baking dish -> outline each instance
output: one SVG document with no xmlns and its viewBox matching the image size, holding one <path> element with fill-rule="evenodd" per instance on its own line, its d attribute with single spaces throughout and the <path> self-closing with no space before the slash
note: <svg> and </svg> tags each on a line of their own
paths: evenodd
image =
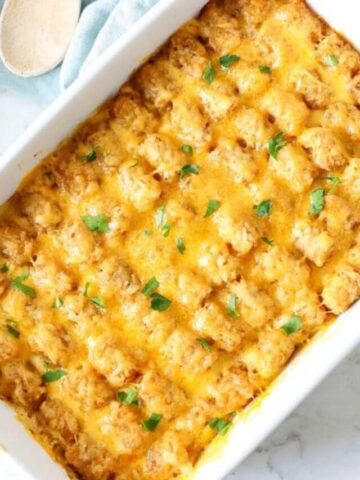
<svg viewBox="0 0 360 480">
<path fill-rule="evenodd" d="M 191 16 L 204 2 L 198 2 L 186 7 L 184 2 L 162 2 L 130 32 L 128 36 L 112 48 L 104 58 L 81 80 L 61 98 L 4 158 L 1 172 L 4 179 L 9 177 L 9 183 L 3 187 L 3 200 L 12 193 L 23 176 L 83 119 L 98 105 L 116 90 L 118 86 L 137 65 L 160 44 L 178 25 Z M 320 379 L 346 354 L 359 338 L 357 333 L 355 308 L 340 319 L 329 329 L 320 334 L 312 344 L 296 358 L 264 398 L 256 401 L 241 417 L 223 445 L 214 444 L 199 467 L 196 478 L 220 478 L 236 463 L 247 455 L 265 435 L 285 417 Z M 12 427 L 10 418 L 7 413 L 3 424 L 7 427 L 0 433 L 0 438 L 4 445 L 24 462 L 36 478 L 64 478 L 63 474 L 57 469 L 53 471 L 50 461 L 42 454 L 38 457 L 36 446 L 19 445 L 18 426 Z M 17 433 L 11 436 L 9 431 Z M 124 66 L 119 68 L 120 61 Z M 168 15 L 169 20 L 164 27 Z M 2 435 L 8 437 L 3 440 Z"/>
</svg>

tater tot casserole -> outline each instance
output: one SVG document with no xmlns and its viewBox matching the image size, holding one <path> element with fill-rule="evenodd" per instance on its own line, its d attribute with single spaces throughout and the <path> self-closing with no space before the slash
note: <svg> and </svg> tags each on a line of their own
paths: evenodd
<svg viewBox="0 0 360 480">
<path fill-rule="evenodd" d="M 122 86 L 116 98 L 105 104 L 32 172 L 0 212 L 0 398 L 12 405 L 28 430 L 68 472 L 70 478 L 89 480 L 165 480 L 190 477 L 200 456 L 215 436 L 227 434 L 238 413 L 268 388 L 296 351 L 360 297 L 360 57 L 354 48 L 310 10 L 303 0 L 211 0 L 197 19 L 186 24 Z"/>
</svg>

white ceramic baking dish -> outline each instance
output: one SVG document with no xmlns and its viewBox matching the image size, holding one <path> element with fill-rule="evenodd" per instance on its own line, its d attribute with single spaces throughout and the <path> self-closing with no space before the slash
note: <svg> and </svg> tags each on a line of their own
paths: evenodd
<svg viewBox="0 0 360 480">
<path fill-rule="evenodd" d="M 121 83 L 182 24 L 197 13 L 208 0 L 160 0 L 158 4 L 147 14 L 122 38 L 115 44 L 70 88 L 56 101 L 47 110 L 5 154 L 0 160 L 0 203 L 6 200 L 16 189 L 26 174 L 82 121 L 103 102 L 117 91 Z M 360 341 L 360 304 L 357 304 L 328 328 L 317 335 L 307 348 L 298 354 L 266 394 L 254 402 L 237 420 L 226 438 L 217 438 L 201 460 L 192 480 L 220 480 L 256 447 Z M 67 476 L 25 431 L 16 419 L 12 410 L 0 402 L 0 445 L 4 447 L 34 480 L 65 480 Z M 352 0 L 311 0 L 310 3 L 356 44 L 357 26 L 353 14 L 346 15 L 346 4 L 357 3 Z"/>
</svg>

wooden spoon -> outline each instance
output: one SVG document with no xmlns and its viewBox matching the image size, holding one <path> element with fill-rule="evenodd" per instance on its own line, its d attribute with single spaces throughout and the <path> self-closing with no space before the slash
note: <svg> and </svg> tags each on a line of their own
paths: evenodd
<svg viewBox="0 0 360 480">
<path fill-rule="evenodd" d="M 81 0 L 6 0 L 0 18 L 0 55 L 3 62 L 10 71 L 20 76 L 27 77 L 40 75 L 52 69 L 61 62 L 64 57 L 79 18 L 81 4 Z"/>
</svg>

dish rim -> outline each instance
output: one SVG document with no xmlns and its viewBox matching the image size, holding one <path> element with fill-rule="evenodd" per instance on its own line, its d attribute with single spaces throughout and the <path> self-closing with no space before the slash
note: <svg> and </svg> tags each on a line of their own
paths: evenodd
<svg viewBox="0 0 360 480">
<path fill-rule="evenodd" d="M 3 184 L 0 199 L 0 205 L 11 195 L 29 171 L 37 164 L 66 137 L 101 104 L 115 93 L 128 76 L 157 49 L 149 46 L 154 44 L 158 47 L 186 21 L 193 17 L 209 0 L 161 0 L 138 21 L 91 66 L 73 84 L 44 111 L 14 144 L 0 158 L 0 180 Z M 196 469 L 192 480 L 220 480 L 250 454 L 303 400 L 360 341 L 360 323 L 356 319 L 360 306 L 359 302 L 312 340 L 308 346 L 294 358 L 266 393 L 241 414 L 224 440 L 217 439 Z M 13 450 L 18 438 L 7 441 L 4 432 L 0 432 L 0 443 L 5 445 L 15 460 L 24 465 L 29 475 L 40 480 L 62 480 L 68 477 L 52 459 L 28 434 L 20 434 L 21 424 L 17 421 L 14 433 L 20 436 L 25 448 Z M 8 433 L 12 432 L 14 413 L 0 403 L 0 419 L 5 419 Z M 120 80 L 102 78 L 103 74 L 114 71 L 120 61 L 127 58 L 130 62 L 119 75 Z M 131 58 L 129 51 L 137 45 L 136 52 L 143 51 L 144 55 Z M 105 92 L 95 92 L 98 80 L 106 85 Z M 88 104 L 86 96 L 87 91 L 97 93 Z M 60 124 L 70 114 L 74 114 L 67 125 Z M 284 394 L 290 391 L 291 395 L 284 401 Z M 312 368 L 314 364 L 320 364 L 319 369 Z M 161 32 L 155 32 L 159 24 Z M 151 32 L 155 37 L 149 41 Z M 18 450 L 27 450 L 24 455 Z"/>
</svg>

